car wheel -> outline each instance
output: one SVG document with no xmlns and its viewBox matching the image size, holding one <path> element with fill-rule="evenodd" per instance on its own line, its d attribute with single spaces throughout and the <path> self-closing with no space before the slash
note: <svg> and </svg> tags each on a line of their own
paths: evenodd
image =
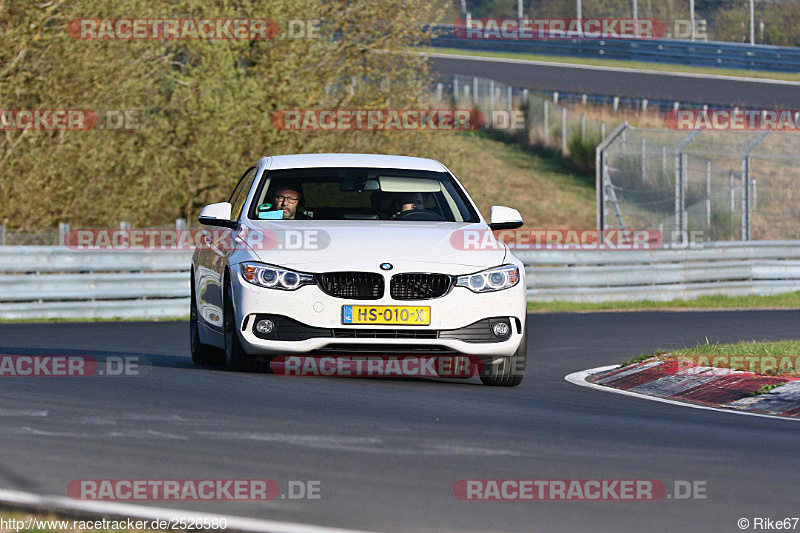
<svg viewBox="0 0 800 533">
<path fill-rule="evenodd" d="M 232 300 L 232 291 L 230 285 L 227 285 L 224 292 L 224 311 L 223 315 L 225 344 L 225 361 L 226 365 L 229 370 L 246 372 L 265 372 L 269 370 L 269 362 L 261 360 L 252 355 L 247 353 L 241 343 L 236 329 L 235 318 Z"/>
<path fill-rule="evenodd" d="M 527 327 L 523 324 L 523 337 L 518 349 L 512 356 L 504 358 L 499 362 L 491 363 L 493 362 L 485 363 L 483 371 L 480 376 L 481 381 L 484 385 L 512 387 L 517 386 L 522 382 L 525 371 L 527 355 Z"/>
<path fill-rule="evenodd" d="M 191 292 L 190 315 L 190 348 L 192 361 L 196 364 L 203 366 L 212 365 L 220 365 L 224 363 L 224 354 L 220 349 L 200 342 L 199 331 L 199 320 L 196 300 L 194 286 L 194 280 L 192 277 L 191 281 L 192 285 Z"/>
</svg>

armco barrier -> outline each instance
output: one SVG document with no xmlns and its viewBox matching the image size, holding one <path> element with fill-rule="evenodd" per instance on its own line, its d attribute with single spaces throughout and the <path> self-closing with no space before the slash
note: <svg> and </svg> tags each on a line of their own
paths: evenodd
<svg viewBox="0 0 800 533">
<path fill-rule="evenodd" d="M 189 307 L 189 273 L 192 251 L 78 251 L 56 246 L 0 246 L 0 319 L 69 318 L 158 318 L 187 316 Z"/>
<path fill-rule="evenodd" d="M 483 39 L 485 40 L 456 38 L 450 25 L 437 25 L 433 28 L 440 34 L 430 42 L 431 46 L 475 50 L 567 56 L 678 64 L 696 66 L 788 72 L 800 72 L 800 48 L 765 45 L 672 39 L 595 39 L 509 40 Z"/>
<path fill-rule="evenodd" d="M 558 301 L 587 302 L 692 299 L 705 295 L 720 295 L 731 296 L 776 294 L 800 290 L 800 241 L 734 241 L 730 242 L 701 243 L 697 247 L 640 251 L 576 251 L 554 250 L 522 251 L 515 253 L 526 265 L 529 301 Z"/>
<path fill-rule="evenodd" d="M 800 241 L 710 242 L 686 249 L 581 251 L 555 250 L 516 251 L 516 255 L 526 264 L 528 299 L 532 301 L 562 301 L 585 302 L 690 299 L 703 295 L 766 295 L 800 290 Z M 74 251 L 61 247 L 0 246 L 0 319 L 65 318 L 158 318 L 187 316 L 189 307 L 189 272 L 191 252 Z"/>
</svg>

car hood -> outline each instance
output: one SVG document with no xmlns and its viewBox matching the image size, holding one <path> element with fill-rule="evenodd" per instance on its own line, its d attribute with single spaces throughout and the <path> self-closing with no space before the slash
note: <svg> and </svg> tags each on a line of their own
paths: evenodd
<svg viewBox="0 0 800 533">
<path fill-rule="evenodd" d="M 257 239 L 248 239 L 253 252 L 261 262 L 311 272 L 359 269 L 375 270 L 383 263 L 391 263 L 397 271 L 429 271 L 432 264 L 442 273 L 462 274 L 503 264 L 506 257 L 506 247 L 491 237 L 495 244 L 467 247 L 462 244 L 464 231 L 479 237 L 483 241 L 490 232 L 487 224 L 480 223 L 375 221 L 317 221 L 296 220 L 289 222 L 252 221 L 248 224 L 265 240 L 260 246 Z"/>
</svg>

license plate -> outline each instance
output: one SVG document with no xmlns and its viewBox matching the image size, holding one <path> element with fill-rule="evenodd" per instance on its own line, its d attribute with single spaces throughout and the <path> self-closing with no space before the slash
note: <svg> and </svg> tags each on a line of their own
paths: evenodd
<svg viewBox="0 0 800 533">
<path fill-rule="evenodd" d="M 431 321 L 430 307 L 388 306 L 371 306 L 343 305 L 342 324 L 384 324 L 407 325 L 429 325 Z"/>
</svg>

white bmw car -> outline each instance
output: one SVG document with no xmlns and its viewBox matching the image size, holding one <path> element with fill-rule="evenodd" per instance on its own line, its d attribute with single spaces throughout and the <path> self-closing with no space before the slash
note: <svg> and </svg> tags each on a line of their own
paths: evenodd
<svg viewBox="0 0 800 533">
<path fill-rule="evenodd" d="M 521 262 L 490 234 L 492 230 L 518 228 L 523 222 L 517 210 L 495 205 L 488 225 L 456 177 L 438 161 L 412 157 L 358 154 L 277 155 L 261 159 L 243 174 L 228 201 L 204 207 L 198 220 L 206 226 L 204 240 L 194 253 L 191 270 L 191 351 L 193 361 L 201 365 L 223 363 L 233 371 L 267 371 L 272 358 L 289 355 L 386 354 L 433 357 L 471 356 L 484 362 L 480 378 L 486 385 L 517 386 L 523 379 L 527 347 L 525 270 Z"/>
</svg>

